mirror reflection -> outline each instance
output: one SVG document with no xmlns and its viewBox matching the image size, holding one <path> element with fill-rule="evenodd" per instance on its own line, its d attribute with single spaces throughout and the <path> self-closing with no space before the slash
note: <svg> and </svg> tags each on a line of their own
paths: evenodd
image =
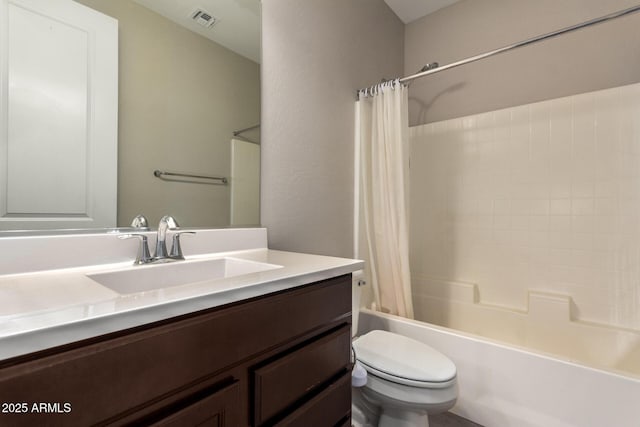
<svg viewBox="0 0 640 427">
<path fill-rule="evenodd" d="M 32 11 L 34 1 L 0 0 L 10 24 L 4 30 L 8 43 L 1 52 L 8 65 L 2 84 L 8 87 L 0 112 L 8 125 L 1 144 L 0 167 L 6 168 L 8 178 L 2 183 L 0 230 L 38 229 L 126 227 L 137 214 L 144 214 L 153 228 L 164 214 L 175 216 L 183 227 L 212 227 L 259 224 L 260 92 L 259 38 L 260 0 L 59 0 L 42 2 L 44 10 Z M 90 18 L 76 16 L 78 6 L 116 20 L 115 64 L 111 65 L 101 58 L 100 23 L 86 30 Z M 116 103 L 117 122 L 104 130 L 99 97 L 109 98 L 102 72 L 112 66 L 116 71 L 117 100 L 111 90 L 112 101 Z M 118 150 L 101 149 L 98 142 L 112 131 Z M 43 101 L 44 87 L 60 89 L 49 93 L 50 103 Z M 109 176 L 112 167 L 113 183 L 103 183 Z M 95 202 L 100 195 L 111 200 Z M 109 196 L 109 185 L 118 191 Z M 96 220 L 102 214 L 111 218 Z"/>
</svg>

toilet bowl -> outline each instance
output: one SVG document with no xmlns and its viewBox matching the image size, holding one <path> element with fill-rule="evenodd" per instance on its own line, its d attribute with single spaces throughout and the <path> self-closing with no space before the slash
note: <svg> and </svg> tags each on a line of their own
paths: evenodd
<svg viewBox="0 0 640 427">
<path fill-rule="evenodd" d="M 374 330 L 354 340 L 353 345 L 357 359 L 368 373 L 366 386 L 354 390 L 354 403 L 359 413 L 364 414 L 366 419 L 365 425 L 388 427 L 428 427 L 428 414 L 434 414 L 446 411 L 455 405 L 457 397 L 456 367 L 447 357 L 425 344 L 401 335 L 381 330 Z"/>
<path fill-rule="evenodd" d="M 353 275 L 352 298 L 352 329 L 353 347 L 356 360 L 366 371 L 366 384 L 362 386 L 361 376 L 353 383 L 352 420 L 355 426 L 372 427 L 428 427 L 428 414 L 435 414 L 449 410 L 455 404 L 457 397 L 457 371 L 452 361 L 428 345 L 401 335 L 381 330 L 374 330 L 355 338 L 358 329 L 358 325 L 362 287 L 366 284 L 362 272 L 358 272 Z"/>
</svg>

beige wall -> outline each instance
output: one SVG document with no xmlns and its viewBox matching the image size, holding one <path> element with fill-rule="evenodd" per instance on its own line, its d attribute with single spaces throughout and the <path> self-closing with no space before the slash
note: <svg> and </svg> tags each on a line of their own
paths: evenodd
<svg viewBox="0 0 640 427">
<path fill-rule="evenodd" d="M 81 0 L 80 2 L 118 19 L 120 43 L 119 86 L 118 225 L 127 225 L 136 214 L 145 214 L 154 226 L 163 214 L 174 215 L 182 226 L 223 226 L 229 223 L 230 194 L 228 186 L 177 183 L 161 181 L 152 175 L 154 169 L 160 169 L 228 176 L 230 172 L 230 142 L 233 131 L 260 123 L 260 76 L 259 65 L 128 0 Z"/>
<path fill-rule="evenodd" d="M 410 91 L 410 124 L 415 125 L 554 98 L 632 83 L 640 81 L 640 41 L 637 30 L 640 26 L 640 14 L 636 14 L 478 62 L 414 81 Z M 405 76 L 417 72 L 424 64 L 436 61 L 443 65 L 535 36 L 635 5 L 637 0 L 482 0 L 464 0 L 405 26 Z"/>
<path fill-rule="evenodd" d="M 263 106 L 261 219 L 269 231 L 269 244 L 271 248 L 349 257 L 353 252 L 353 155 L 355 90 L 379 81 L 384 76 L 396 76 L 402 72 L 403 38 L 403 25 L 382 0 L 263 0 Z"/>
</svg>

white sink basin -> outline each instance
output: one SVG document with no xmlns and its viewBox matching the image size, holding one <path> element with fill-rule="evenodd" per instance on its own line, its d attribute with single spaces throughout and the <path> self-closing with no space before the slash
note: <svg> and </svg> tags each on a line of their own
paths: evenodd
<svg viewBox="0 0 640 427">
<path fill-rule="evenodd" d="M 171 287 L 209 280 L 222 279 L 279 268 L 282 266 L 271 264 L 232 258 L 217 258 L 219 259 L 203 260 L 179 261 L 171 263 L 137 266 L 127 269 L 100 273 L 86 274 L 89 278 L 110 289 L 121 294 L 129 294 Z"/>
</svg>

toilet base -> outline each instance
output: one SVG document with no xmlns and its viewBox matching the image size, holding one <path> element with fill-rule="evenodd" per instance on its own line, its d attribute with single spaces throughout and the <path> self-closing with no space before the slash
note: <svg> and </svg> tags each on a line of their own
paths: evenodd
<svg viewBox="0 0 640 427">
<path fill-rule="evenodd" d="M 414 411 L 410 410 L 405 407 L 399 408 L 384 408 L 377 403 L 372 402 L 363 395 L 361 388 L 352 388 L 352 422 L 354 427 L 429 427 L 428 414 L 424 411 Z"/>
<path fill-rule="evenodd" d="M 409 411 L 405 409 L 389 408 L 383 408 L 382 412 L 379 419 L 378 427 L 428 427 L 429 425 L 428 416 L 426 412 Z"/>
<path fill-rule="evenodd" d="M 436 414 L 447 411 L 453 407 L 457 399 L 457 383 L 447 388 L 427 390 L 423 389 L 418 392 L 414 389 L 396 385 L 370 375 L 366 386 L 361 388 L 353 388 L 352 401 L 358 410 L 358 416 L 363 416 L 363 422 L 359 424 L 364 427 L 374 426 L 387 427 L 429 427 L 428 414 Z"/>
<path fill-rule="evenodd" d="M 362 394 L 361 388 L 352 388 L 352 423 L 354 427 L 377 427 L 380 415 L 380 407 L 366 400 Z"/>
</svg>

